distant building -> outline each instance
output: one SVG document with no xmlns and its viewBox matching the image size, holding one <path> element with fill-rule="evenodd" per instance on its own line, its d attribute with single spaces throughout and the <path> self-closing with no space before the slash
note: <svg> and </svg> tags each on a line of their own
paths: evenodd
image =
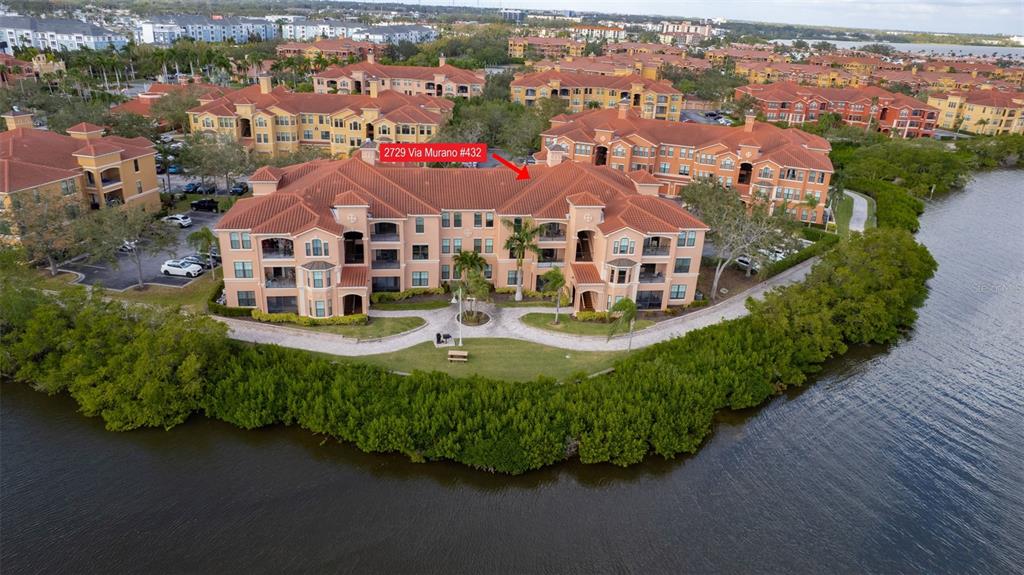
<svg viewBox="0 0 1024 575">
<path fill-rule="evenodd" d="M 216 17 L 193 15 L 181 15 L 179 16 L 158 17 L 140 21 L 136 24 L 135 35 L 136 42 L 141 43 L 168 45 L 181 38 L 189 38 L 209 42 L 225 42 L 244 43 L 254 36 L 264 40 L 278 38 L 278 27 L 276 23 L 254 18 Z"/>
<path fill-rule="evenodd" d="M 356 32 L 349 36 L 356 40 L 384 44 L 396 44 L 402 41 L 417 43 L 428 42 L 437 39 L 438 35 L 437 31 L 429 26 L 417 25 L 388 25 L 386 26 L 372 26 Z"/>
<path fill-rule="evenodd" d="M 625 41 L 627 35 L 625 29 L 620 27 L 585 25 L 578 25 L 573 27 L 569 30 L 575 40 L 598 41 L 605 40 L 611 42 Z"/>
<path fill-rule="evenodd" d="M 369 94 L 371 82 L 377 84 L 379 90 L 394 90 L 409 95 L 426 95 L 456 97 L 473 97 L 482 95 L 485 80 L 484 73 L 457 68 L 447 64 L 442 54 L 438 67 L 389 65 L 376 64 L 372 52 L 368 57 L 367 61 L 343 66 L 332 66 L 313 76 L 314 91 L 318 93 L 357 94 Z"/>
<path fill-rule="evenodd" d="M 283 43 L 277 46 L 276 51 L 279 57 L 302 56 L 308 59 L 313 59 L 320 56 L 342 60 L 353 58 L 358 61 L 367 59 L 368 54 L 381 53 L 387 48 L 387 44 L 358 41 L 348 38 L 321 39 L 310 43 Z"/>
<path fill-rule="evenodd" d="M 501 9 L 499 12 L 503 21 L 519 24 L 523 23 L 526 17 L 525 12 L 521 10 Z"/>
<path fill-rule="evenodd" d="M 974 90 L 931 94 L 927 102 L 940 110 L 938 126 L 948 130 L 959 130 L 970 133 L 989 135 L 1008 134 L 1024 134 L 1024 93 L 992 90 Z"/>
<path fill-rule="evenodd" d="M 570 112 L 581 112 L 589 108 L 613 108 L 623 102 L 644 118 L 664 120 L 679 120 L 684 96 L 669 84 L 641 77 L 637 75 L 616 76 L 570 73 L 550 70 L 519 75 L 511 83 L 511 101 L 530 107 L 538 100 L 550 97 L 567 100 Z"/>
<path fill-rule="evenodd" d="M 584 43 L 564 38 L 542 37 L 516 37 L 508 39 L 508 53 L 511 58 L 529 58 L 534 55 L 543 58 L 559 58 L 565 56 L 582 56 L 586 47 Z"/>
<path fill-rule="evenodd" d="M 360 32 L 367 30 L 367 26 L 356 21 L 346 20 L 314 20 L 297 19 L 281 25 L 281 36 L 284 40 L 301 42 L 315 40 L 319 38 L 332 38 L 351 37 Z"/>
<path fill-rule="evenodd" d="M 0 16 L 0 41 L 6 42 L 8 53 L 13 53 L 14 47 L 34 47 L 40 49 L 75 51 L 84 48 L 101 50 L 112 46 L 119 49 L 129 43 L 126 37 L 95 25 L 76 20 L 49 18 L 44 19 L 22 16 Z"/>
</svg>

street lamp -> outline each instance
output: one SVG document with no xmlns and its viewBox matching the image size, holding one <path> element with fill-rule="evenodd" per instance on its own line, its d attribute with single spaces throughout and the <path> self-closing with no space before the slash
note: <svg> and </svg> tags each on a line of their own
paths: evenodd
<svg viewBox="0 0 1024 575">
<path fill-rule="evenodd" d="M 454 304 L 458 303 L 458 313 L 457 320 L 459 332 L 459 339 L 458 346 L 463 347 L 463 334 L 462 317 L 463 313 L 462 298 L 462 287 L 460 284 L 457 294 L 452 298 L 451 303 Z"/>
</svg>

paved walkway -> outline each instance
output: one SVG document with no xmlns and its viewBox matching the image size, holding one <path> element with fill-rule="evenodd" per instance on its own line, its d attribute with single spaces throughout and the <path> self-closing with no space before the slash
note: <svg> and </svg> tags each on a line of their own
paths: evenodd
<svg viewBox="0 0 1024 575">
<path fill-rule="evenodd" d="M 433 340 L 436 333 L 447 333 L 457 338 L 459 334 L 455 306 L 435 310 L 370 311 L 370 316 L 385 317 L 418 316 L 426 321 L 425 325 L 415 330 L 377 340 L 361 341 L 337 335 L 230 318 L 216 318 L 229 326 L 230 336 L 241 341 L 276 344 L 281 346 L 347 356 L 362 356 L 396 351 Z M 463 338 L 514 338 L 554 347 L 584 351 L 615 351 L 627 349 L 628 336 L 622 335 L 608 340 L 604 337 L 562 334 L 529 326 L 519 321 L 523 315 L 534 312 L 553 313 L 552 307 L 514 307 L 502 308 L 487 304 L 479 307 L 492 318 L 486 325 L 473 327 L 463 326 Z M 716 305 L 694 311 L 682 316 L 659 322 L 633 334 L 632 348 L 648 346 L 721 321 L 746 315 L 745 301 L 749 297 L 759 298 L 771 288 L 801 281 L 818 258 L 812 258 Z"/>
<path fill-rule="evenodd" d="M 851 218 L 849 224 L 849 230 L 854 231 L 863 232 L 866 224 L 868 212 L 868 198 L 861 194 L 850 190 L 846 190 L 843 192 L 853 199 L 853 209 Z"/>
</svg>

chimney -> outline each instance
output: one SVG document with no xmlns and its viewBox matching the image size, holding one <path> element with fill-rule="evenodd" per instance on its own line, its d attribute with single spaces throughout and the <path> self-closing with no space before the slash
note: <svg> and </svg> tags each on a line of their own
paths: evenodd
<svg viewBox="0 0 1024 575">
<path fill-rule="evenodd" d="M 628 115 L 630 108 L 630 104 L 629 100 L 624 98 L 618 103 L 617 110 L 618 108 L 617 117 L 620 119 L 626 119 Z"/>
<path fill-rule="evenodd" d="M 440 53 L 439 56 L 439 67 L 442 67 L 446 65 L 446 58 L 444 54 L 445 53 Z"/>
<path fill-rule="evenodd" d="M 12 110 L 3 114 L 2 117 L 5 121 L 7 130 L 14 130 L 20 128 L 34 128 L 34 117 L 32 113 L 18 110 Z"/>
<path fill-rule="evenodd" d="M 377 145 L 372 139 L 368 139 L 360 146 L 360 159 L 364 162 L 371 166 L 375 165 L 377 156 Z"/>
<path fill-rule="evenodd" d="M 370 97 L 375 99 L 378 98 L 379 92 L 379 85 L 380 81 L 376 78 L 370 78 L 368 81 L 369 89 L 369 93 Z"/>
<path fill-rule="evenodd" d="M 261 94 L 269 94 L 272 90 L 272 77 L 267 74 L 262 74 L 258 76 L 258 82 Z"/>
<path fill-rule="evenodd" d="M 366 59 L 366 61 L 371 64 L 375 64 L 375 54 L 373 50 L 372 49 L 367 52 Z"/>
<path fill-rule="evenodd" d="M 562 163 L 566 153 L 566 148 L 561 145 L 556 143 L 547 148 L 547 157 L 546 162 L 549 167 L 553 167 Z"/>
<path fill-rule="evenodd" d="M 748 133 L 753 131 L 756 119 L 756 115 L 752 111 L 748 111 L 745 115 L 744 120 L 744 131 Z"/>
</svg>

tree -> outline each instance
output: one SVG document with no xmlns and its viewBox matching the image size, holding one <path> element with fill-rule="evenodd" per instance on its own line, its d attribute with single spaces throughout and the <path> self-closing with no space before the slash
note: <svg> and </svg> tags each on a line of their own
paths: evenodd
<svg viewBox="0 0 1024 575">
<path fill-rule="evenodd" d="M 454 270 L 456 275 L 460 280 L 464 280 L 471 274 L 475 272 L 482 272 L 486 265 L 486 260 L 478 253 L 474 251 L 459 251 L 453 258 Z"/>
<path fill-rule="evenodd" d="M 192 134 L 185 139 L 185 144 L 181 150 L 179 161 L 190 173 L 204 178 L 208 177 L 212 178 L 223 177 L 225 182 L 225 188 L 229 188 L 233 179 L 251 171 L 251 160 L 248 152 L 240 143 L 225 135 Z"/>
<path fill-rule="evenodd" d="M 176 242 L 176 234 L 170 225 L 155 218 L 142 208 L 130 205 L 101 208 L 79 219 L 76 230 L 90 253 L 89 260 L 93 262 L 101 261 L 109 264 L 116 269 L 119 267 L 118 251 L 126 251 L 128 258 L 134 263 L 137 273 L 137 289 L 144 289 L 144 281 L 142 267 L 142 255 L 155 256 L 170 249 Z"/>
<path fill-rule="evenodd" d="M 57 276 L 59 264 L 71 255 L 76 246 L 74 236 L 68 230 L 68 221 L 76 218 L 85 207 L 85 202 L 75 188 L 73 195 L 65 197 L 55 193 L 36 193 L 34 197 L 30 197 L 30 192 L 19 192 L 11 196 L 12 209 L 11 216 L 17 226 L 21 243 L 29 260 L 44 260 L 52 276 Z"/>
<path fill-rule="evenodd" d="M 205 226 L 200 229 L 189 234 L 186 239 L 187 243 L 198 252 L 206 254 L 208 258 L 208 264 L 213 276 L 216 281 L 216 269 L 213 258 L 213 248 L 219 245 L 218 237 L 207 227 Z"/>
<path fill-rule="evenodd" d="M 150 110 L 153 117 L 165 123 L 171 128 L 185 132 L 189 132 L 188 110 L 199 105 L 199 88 L 194 86 L 188 86 L 170 91 L 155 101 L 151 106 Z"/>
<path fill-rule="evenodd" d="M 555 311 L 554 325 L 559 324 L 560 309 L 562 293 L 566 285 L 566 281 L 561 269 L 556 267 L 551 269 L 542 276 L 544 281 L 544 292 L 554 293 Z"/>
<path fill-rule="evenodd" d="M 517 279 L 515 301 L 521 301 L 523 297 L 523 264 L 525 257 L 528 252 L 539 254 L 540 250 L 536 242 L 541 229 L 530 220 L 519 220 L 503 219 L 503 224 L 509 232 L 504 246 L 516 260 Z"/>
<path fill-rule="evenodd" d="M 138 114 L 132 113 L 109 113 L 104 120 L 105 125 L 109 126 L 111 133 L 115 135 L 130 138 L 142 137 L 152 141 L 156 136 L 156 130 L 153 120 Z"/>
<path fill-rule="evenodd" d="M 513 71 L 506 71 L 496 74 L 491 74 L 486 77 L 485 84 L 483 89 L 482 96 L 485 99 L 503 101 L 509 100 L 511 82 L 514 78 Z"/>
<path fill-rule="evenodd" d="M 726 189 L 710 179 L 702 179 L 683 188 L 680 195 L 686 204 L 710 229 L 707 235 L 715 247 L 717 259 L 711 295 L 712 300 L 717 299 L 719 281 L 724 270 L 740 256 L 759 258 L 760 250 L 776 247 L 789 239 L 785 231 L 793 223 L 786 217 L 784 209 L 776 209 L 773 214 L 769 213 L 768 202 L 758 201 L 748 208 L 734 191 Z"/>
<path fill-rule="evenodd" d="M 609 311 L 609 314 L 614 317 L 614 321 L 610 324 L 608 338 L 609 340 L 618 333 L 628 330 L 629 336 L 627 350 L 631 351 L 632 338 L 637 312 L 637 308 L 635 302 L 627 297 L 616 302 Z"/>
</svg>

